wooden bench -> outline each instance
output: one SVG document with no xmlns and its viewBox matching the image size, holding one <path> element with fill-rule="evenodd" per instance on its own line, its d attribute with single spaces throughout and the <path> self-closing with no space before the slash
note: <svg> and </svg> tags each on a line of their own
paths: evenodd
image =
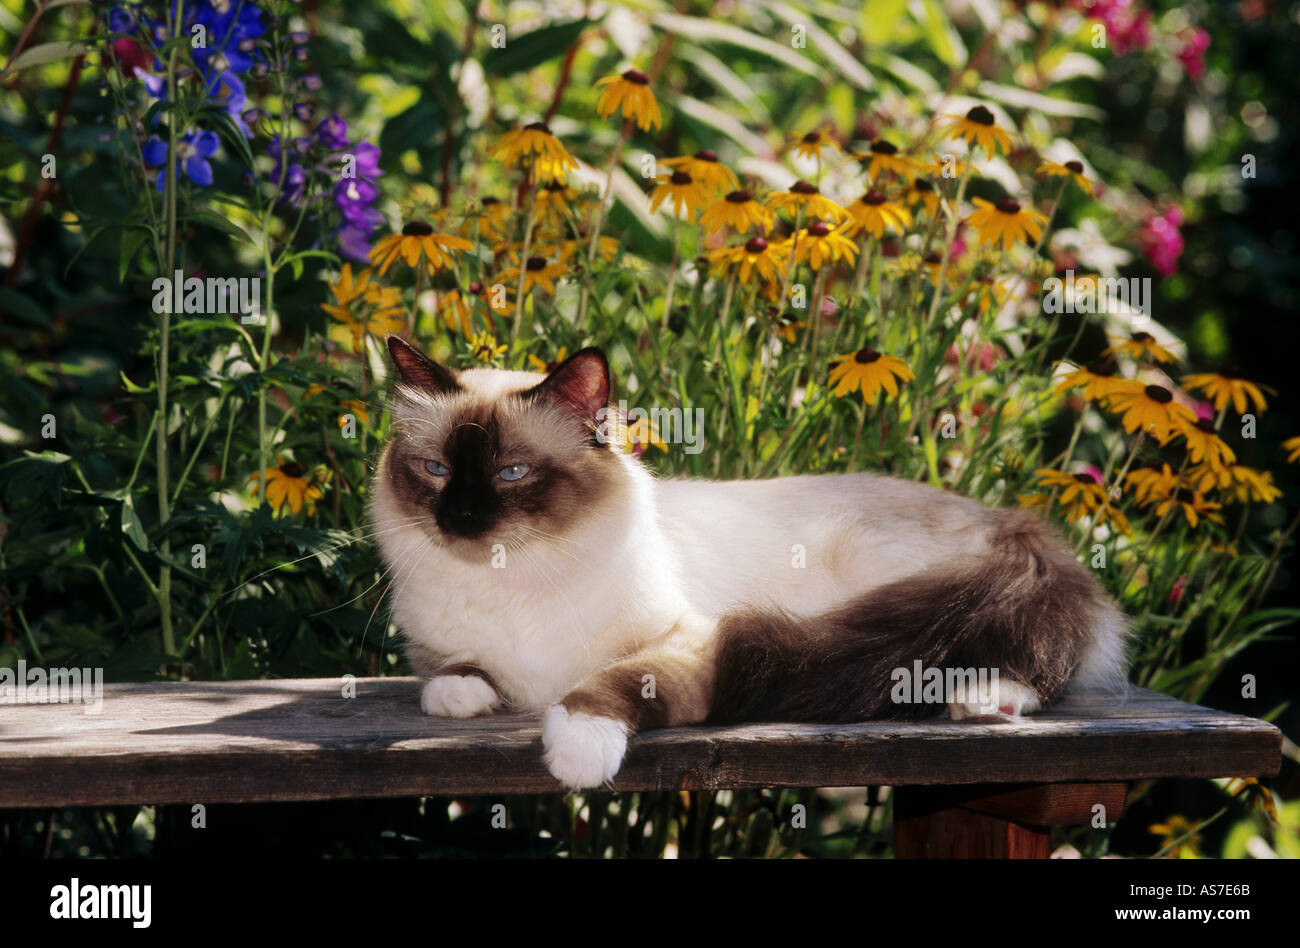
<svg viewBox="0 0 1300 948">
<path fill-rule="evenodd" d="M 100 713 L 72 703 L 0 706 L 0 807 L 54 807 L 186 803 L 222 803 L 560 792 L 542 764 L 538 716 L 498 715 L 462 721 L 430 718 L 418 711 L 418 682 L 412 678 L 357 679 L 350 699 L 340 679 L 106 685 Z M 1049 827 L 1089 822 L 1101 803 L 1110 822 L 1122 813 L 1128 782 L 1144 778 L 1270 776 L 1280 768 L 1281 733 L 1266 722 L 1191 705 L 1140 688 L 1121 703 L 1098 697 L 1071 697 L 1047 712 L 1013 722 L 872 722 L 848 725 L 763 724 L 724 728 L 689 727 L 647 733 L 634 739 L 613 790 L 864 786 L 895 787 L 895 841 L 899 856 L 1047 856 Z"/>
</svg>

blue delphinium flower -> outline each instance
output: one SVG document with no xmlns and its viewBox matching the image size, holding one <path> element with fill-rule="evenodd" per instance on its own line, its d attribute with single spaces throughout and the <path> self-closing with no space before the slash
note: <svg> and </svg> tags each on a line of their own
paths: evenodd
<svg viewBox="0 0 1300 948">
<path fill-rule="evenodd" d="M 218 136 L 212 131 L 198 131 L 185 134 L 177 141 L 176 162 L 178 169 L 183 169 L 186 176 L 197 185 L 204 186 L 210 185 L 213 180 L 212 168 L 207 159 L 215 154 L 219 146 Z M 154 167 L 165 165 L 167 158 L 168 144 L 157 137 L 144 144 L 142 152 L 145 163 Z M 165 169 L 158 175 L 156 187 L 160 192 L 164 189 L 166 174 Z"/>
</svg>

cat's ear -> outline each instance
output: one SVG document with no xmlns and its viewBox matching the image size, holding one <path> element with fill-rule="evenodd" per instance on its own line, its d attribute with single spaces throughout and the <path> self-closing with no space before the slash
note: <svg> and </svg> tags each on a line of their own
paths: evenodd
<svg viewBox="0 0 1300 948">
<path fill-rule="evenodd" d="M 386 340 L 388 349 L 396 367 L 402 383 L 418 390 L 433 394 L 440 394 L 460 389 L 455 375 L 451 370 L 431 360 L 419 350 L 394 334 L 389 334 Z"/>
<path fill-rule="evenodd" d="M 604 353 L 597 347 L 589 347 L 576 352 L 552 371 L 544 381 L 526 393 L 527 397 L 548 400 L 571 411 L 586 421 L 599 423 L 599 411 L 608 407 L 610 394 L 610 380 L 608 364 Z"/>
</svg>

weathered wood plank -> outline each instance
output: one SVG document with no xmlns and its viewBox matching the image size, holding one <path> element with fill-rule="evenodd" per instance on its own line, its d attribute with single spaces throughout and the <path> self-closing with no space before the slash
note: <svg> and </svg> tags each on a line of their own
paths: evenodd
<svg viewBox="0 0 1300 948">
<path fill-rule="evenodd" d="M 537 717 L 497 715 L 460 722 L 421 715 L 415 678 L 357 679 L 355 699 L 345 699 L 338 679 L 106 685 L 102 713 L 89 715 L 81 705 L 0 705 L 0 806 L 61 806 L 154 803 L 278 801 L 428 795 L 509 794 L 560 790 L 543 768 Z M 1281 734 L 1265 722 L 1187 704 L 1137 688 L 1125 702 L 1098 696 L 1075 696 L 1044 713 L 1011 723 L 879 722 L 832 726 L 769 724 L 724 728 L 682 728 L 651 732 L 634 739 L 614 790 L 722 788 L 1094 782 L 1166 777 L 1273 775 L 1280 766 Z"/>
</svg>

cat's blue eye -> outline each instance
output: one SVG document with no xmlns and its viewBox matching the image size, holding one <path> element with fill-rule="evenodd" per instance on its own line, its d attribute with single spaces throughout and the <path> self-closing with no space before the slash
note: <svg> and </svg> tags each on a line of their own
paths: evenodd
<svg viewBox="0 0 1300 948">
<path fill-rule="evenodd" d="M 530 471 L 530 467 L 525 464 L 514 464 L 502 468 L 499 472 L 499 477 L 505 481 L 516 481 L 524 477 Z"/>
<path fill-rule="evenodd" d="M 433 460 L 426 460 L 425 466 L 428 471 L 435 476 L 440 477 L 447 476 L 450 472 L 449 468 L 437 461 Z"/>
</svg>

